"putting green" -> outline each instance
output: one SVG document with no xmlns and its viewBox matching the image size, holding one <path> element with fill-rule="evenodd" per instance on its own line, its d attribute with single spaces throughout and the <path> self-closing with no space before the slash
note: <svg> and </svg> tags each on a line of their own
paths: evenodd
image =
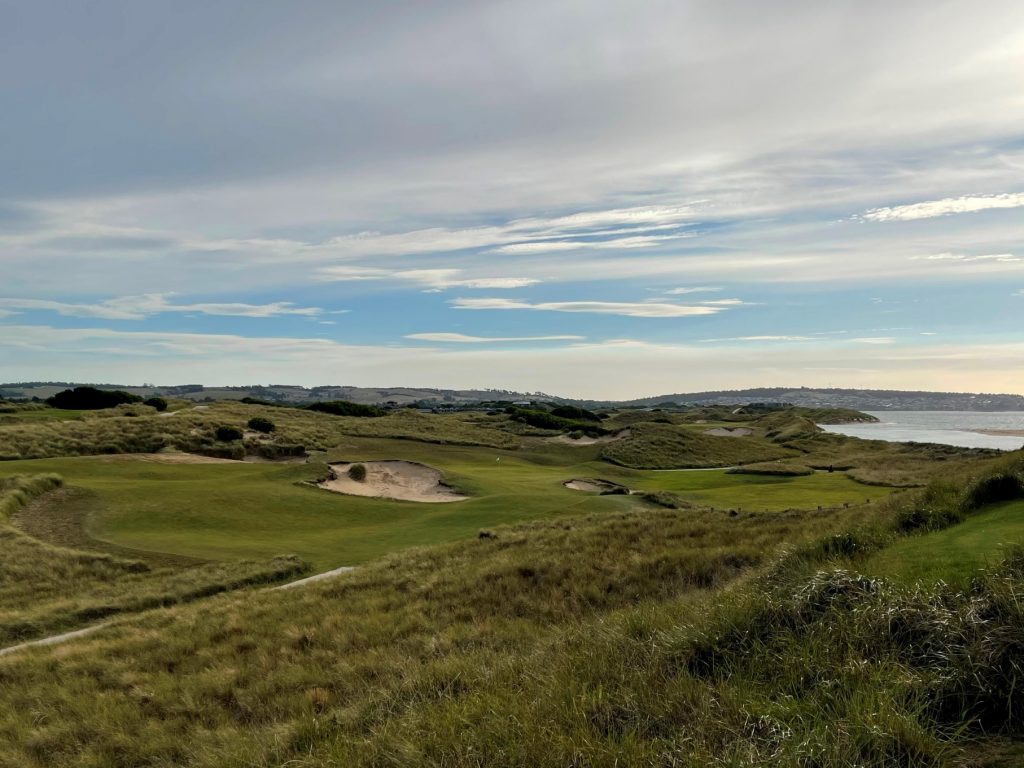
<svg viewBox="0 0 1024 768">
<path fill-rule="evenodd" d="M 694 502 L 718 507 L 768 511 L 834 505 L 885 496 L 888 489 L 860 485 L 841 474 L 788 478 L 727 474 L 721 471 L 661 472 L 628 470 L 595 460 L 600 447 L 576 447 L 538 443 L 520 451 L 428 444 L 413 441 L 352 437 L 330 453 L 327 460 L 401 459 L 426 463 L 443 471 L 446 482 L 472 497 L 466 501 L 442 505 L 345 496 L 304 484 L 327 471 L 323 464 L 220 463 L 208 464 L 164 464 L 132 456 L 78 457 L 0 463 L 0 476 L 20 473 L 57 472 L 70 484 L 92 491 L 97 502 L 87 525 L 92 536 L 127 547 L 220 560 L 298 554 L 320 568 L 363 562 L 408 547 L 475 536 L 479 530 L 525 520 L 634 508 L 644 504 L 635 497 L 594 495 L 566 489 L 562 482 L 573 478 L 602 477 L 642 491 L 668 490 Z"/>
</svg>

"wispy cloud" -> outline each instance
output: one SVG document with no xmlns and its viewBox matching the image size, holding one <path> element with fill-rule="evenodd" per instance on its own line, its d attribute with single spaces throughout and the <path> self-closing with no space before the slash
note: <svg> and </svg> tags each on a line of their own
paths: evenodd
<svg viewBox="0 0 1024 768">
<path fill-rule="evenodd" d="M 939 254 L 919 255 L 910 257 L 911 260 L 967 263 L 978 262 L 989 262 L 1008 263 L 1024 261 L 1024 258 L 1015 255 L 1010 253 L 992 254 L 970 255 L 955 253 L 937 253 Z"/>
<path fill-rule="evenodd" d="M 667 241 L 693 236 L 689 233 L 655 236 L 651 235 L 627 237 L 604 240 L 560 240 L 513 243 L 496 248 L 491 252 L 509 255 L 581 250 L 586 249 L 608 250 L 613 249 L 627 249 L 647 248 L 663 244 Z"/>
<path fill-rule="evenodd" d="M 894 344 L 897 340 L 893 337 L 860 337 L 850 339 L 851 342 L 862 344 L 881 345 Z"/>
<path fill-rule="evenodd" d="M 0 311 L 52 311 L 64 316 L 77 317 L 87 317 L 117 320 L 143 319 L 150 316 L 166 313 L 192 313 L 212 315 L 263 318 L 287 315 L 314 316 L 324 312 L 320 307 L 299 307 L 290 302 L 276 302 L 268 304 L 230 303 L 207 303 L 173 304 L 167 301 L 168 294 L 144 294 L 110 299 L 93 304 L 60 302 L 52 300 L 11 298 L 0 298 Z"/>
<path fill-rule="evenodd" d="M 366 267 L 341 265 L 321 268 L 318 272 L 320 280 L 326 282 L 349 282 L 390 280 L 416 284 L 425 288 L 438 290 L 455 287 L 461 287 L 485 289 L 512 289 L 526 287 L 540 282 L 538 278 L 493 276 L 470 278 L 460 278 L 464 270 L 451 268 L 404 270 L 389 270 Z"/>
<path fill-rule="evenodd" d="M 698 306 L 656 302 L 631 302 L 575 301 L 532 303 L 500 298 L 459 298 L 448 302 L 457 309 L 480 310 L 526 310 L 580 313 L 589 313 L 651 318 L 672 318 L 711 315 L 724 311 L 726 307 L 702 305 Z"/>
<path fill-rule="evenodd" d="M 816 340 L 812 337 L 795 335 L 756 335 L 752 336 L 745 336 L 704 339 L 700 340 L 703 343 L 734 342 L 795 342 Z"/>
<path fill-rule="evenodd" d="M 679 287 L 663 291 L 664 294 L 669 295 L 685 295 L 697 293 L 712 292 L 717 292 L 722 290 L 722 287 L 710 286 L 697 286 L 693 287 Z"/>
<path fill-rule="evenodd" d="M 575 341 L 584 340 L 585 336 L 571 335 L 527 336 L 523 337 L 484 337 L 468 335 L 457 333 L 448 333 L 439 332 L 435 333 L 418 333 L 406 335 L 405 338 L 414 340 L 449 343 L 476 343 L 554 341 Z"/>
<path fill-rule="evenodd" d="M 931 218 L 960 213 L 967 213 L 995 209 L 1004 209 L 1024 207 L 1024 193 L 1005 193 L 1001 194 L 955 197 L 904 205 L 871 209 L 862 214 L 860 218 L 871 221 L 883 222 L 890 221 L 906 221 Z"/>
</svg>

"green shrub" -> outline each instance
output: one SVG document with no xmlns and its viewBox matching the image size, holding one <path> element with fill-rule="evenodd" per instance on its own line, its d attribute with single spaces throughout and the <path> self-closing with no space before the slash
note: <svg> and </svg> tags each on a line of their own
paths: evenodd
<svg viewBox="0 0 1024 768">
<path fill-rule="evenodd" d="M 247 423 L 248 428 L 255 431 L 267 434 L 273 432 L 276 428 L 275 424 L 271 421 L 263 417 L 252 417 Z"/>
<path fill-rule="evenodd" d="M 217 428 L 215 433 L 217 440 L 224 442 L 229 442 L 242 439 L 244 435 L 242 430 L 233 426 L 221 426 Z"/>
<path fill-rule="evenodd" d="M 102 390 L 87 386 L 82 386 L 60 392 L 47 399 L 46 403 L 53 407 L 68 410 L 96 410 L 115 407 L 125 403 L 138 403 L 143 401 L 141 397 L 119 390 Z"/>
<path fill-rule="evenodd" d="M 601 420 L 597 414 L 585 409 L 568 405 L 564 405 L 554 408 L 551 412 L 552 415 L 563 418 L 574 420 L 593 421 L 597 422 Z"/>
<path fill-rule="evenodd" d="M 309 404 L 306 409 L 341 416 L 372 417 L 378 417 L 386 415 L 386 411 L 379 407 L 338 400 L 340 401 L 326 401 Z"/>
<path fill-rule="evenodd" d="M 355 463 L 350 466 L 347 473 L 350 479 L 359 482 L 365 481 L 367 474 L 366 466 L 361 463 Z"/>
<path fill-rule="evenodd" d="M 148 406 L 155 408 L 159 412 L 163 412 L 167 410 L 168 404 L 164 398 L 155 396 L 147 399 L 142 404 Z"/>
<path fill-rule="evenodd" d="M 591 423 L 567 419 L 548 412 L 522 408 L 512 408 L 509 412 L 512 420 L 542 429 L 558 430 L 564 432 L 579 431 L 594 437 L 610 434 L 609 430 Z"/>
</svg>

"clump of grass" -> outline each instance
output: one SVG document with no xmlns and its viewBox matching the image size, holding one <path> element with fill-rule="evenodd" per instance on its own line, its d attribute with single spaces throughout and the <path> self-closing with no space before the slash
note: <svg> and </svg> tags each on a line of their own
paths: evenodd
<svg viewBox="0 0 1024 768">
<path fill-rule="evenodd" d="M 758 462 L 737 466 L 728 470 L 728 474 L 745 474 L 790 477 L 806 476 L 814 474 L 814 470 L 806 466 L 791 462 L 775 461 L 777 462 Z"/>
<path fill-rule="evenodd" d="M 656 469 L 717 467 L 743 463 L 773 460 L 791 455 L 790 451 L 750 437 L 741 438 L 708 436 L 691 429 L 646 421 L 632 425 L 630 436 L 606 445 L 600 454 L 603 459 L 626 467 Z"/>
<path fill-rule="evenodd" d="M 18 475 L 0 479 L 0 526 L 7 522 L 11 516 L 35 498 L 49 491 L 59 487 L 63 484 L 63 477 L 52 473 L 28 476 Z"/>
<path fill-rule="evenodd" d="M 367 474 L 367 470 L 365 465 L 361 463 L 353 463 L 348 469 L 347 473 L 349 478 L 358 482 L 362 482 L 366 480 Z"/>
</svg>

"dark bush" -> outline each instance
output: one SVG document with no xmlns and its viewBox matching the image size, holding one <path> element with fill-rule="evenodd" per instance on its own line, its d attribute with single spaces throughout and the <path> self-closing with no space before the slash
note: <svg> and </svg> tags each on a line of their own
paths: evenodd
<svg viewBox="0 0 1024 768">
<path fill-rule="evenodd" d="M 993 503 L 1014 500 L 1024 495 L 1024 488 L 1019 477 L 1011 472 L 1003 472 L 972 483 L 967 490 L 965 505 L 967 511 L 972 511 Z"/>
<path fill-rule="evenodd" d="M 271 421 L 263 417 L 252 417 L 247 423 L 248 428 L 266 434 L 273 432 L 276 428 L 275 424 Z"/>
<path fill-rule="evenodd" d="M 609 434 L 609 430 L 591 423 L 572 420 L 557 416 L 548 412 L 522 408 L 512 408 L 510 413 L 512 420 L 542 429 L 558 430 L 565 432 L 580 431 L 590 436 L 599 436 Z"/>
<path fill-rule="evenodd" d="M 355 463 L 350 466 L 347 473 L 352 480 L 359 482 L 365 481 L 367 475 L 367 471 L 365 465 L 360 463 Z"/>
<path fill-rule="evenodd" d="M 221 426 L 216 429 L 216 439 L 223 442 L 229 442 L 243 439 L 244 434 L 242 430 L 233 426 Z"/>
<path fill-rule="evenodd" d="M 597 414 L 585 409 L 568 405 L 565 405 L 554 408 L 550 413 L 555 416 L 573 420 L 593 421 L 597 422 L 601 420 Z"/>
<path fill-rule="evenodd" d="M 46 403 L 55 408 L 70 410 L 96 410 L 115 407 L 127 403 L 138 403 L 142 401 L 141 397 L 119 390 L 102 390 L 92 387 L 82 386 L 60 392 L 47 399 Z"/>
<path fill-rule="evenodd" d="M 163 412 L 167 410 L 168 404 L 164 398 L 154 396 L 147 399 L 142 404 L 155 408 L 159 412 Z"/>
<path fill-rule="evenodd" d="M 355 403 L 340 400 L 338 401 L 326 401 L 314 403 L 306 406 L 307 409 L 342 416 L 371 417 L 377 417 L 386 415 L 386 411 L 379 407 L 375 406 Z"/>
</svg>

